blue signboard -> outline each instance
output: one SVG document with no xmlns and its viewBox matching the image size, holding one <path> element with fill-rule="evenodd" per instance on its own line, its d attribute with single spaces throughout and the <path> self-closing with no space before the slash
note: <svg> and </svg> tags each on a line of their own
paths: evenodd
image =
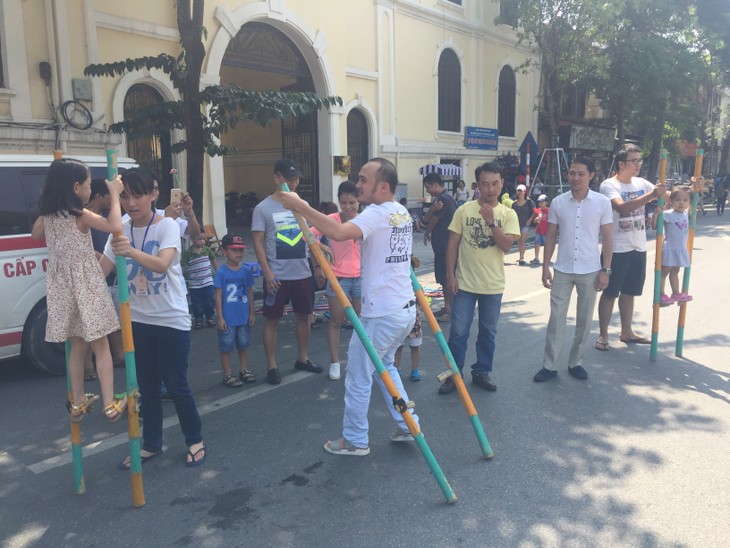
<svg viewBox="0 0 730 548">
<path fill-rule="evenodd" d="M 489 128 L 466 126 L 465 130 L 465 148 L 469 149 L 498 150 L 499 133 L 497 128 Z"/>
</svg>

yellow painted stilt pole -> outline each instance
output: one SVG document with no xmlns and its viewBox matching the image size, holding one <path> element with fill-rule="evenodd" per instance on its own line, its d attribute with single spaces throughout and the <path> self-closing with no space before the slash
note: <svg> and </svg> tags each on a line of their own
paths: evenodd
<svg viewBox="0 0 730 548">
<path fill-rule="evenodd" d="M 688 294 L 690 280 L 694 238 L 695 234 L 698 194 L 703 192 L 704 183 L 697 178 L 701 178 L 703 159 L 703 149 L 698 149 L 696 154 L 691 203 L 689 219 L 689 230 L 687 243 L 690 262 L 690 265 L 684 269 L 684 273 L 681 293 Z M 675 355 L 679 357 L 683 357 L 683 342 L 686 319 L 686 314 L 687 302 L 681 302 L 677 328 L 677 334 L 675 348 Z"/>
<path fill-rule="evenodd" d="M 80 423 L 69 420 L 74 482 L 74 493 L 77 495 L 82 495 L 86 493 L 85 482 L 83 472 L 82 449 L 82 440 L 80 427 Z M 71 345 L 70 340 L 66 340 L 65 345 L 66 372 L 67 388 L 67 394 L 69 405 L 69 418 L 70 416 L 70 407 L 74 402 L 69 367 L 69 360 Z M 60 160 L 63 156 L 62 150 L 53 150 L 53 156 L 54 160 Z"/>
<path fill-rule="evenodd" d="M 116 262 L 117 282 L 120 305 L 120 320 L 125 358 L 126 387 L 127 391 L 128 431 L 130 454 L 130 466 L 133 507 L 141 507 L 145 505 L 142 477 L 141 452 L 139 418 L 139 394 L 137 382 L 136 369 L 129 300 L 126 258 L 122 256 L 116 256 Z M 111 181 L 117 174 L 117 164 L 115 150 L 107 149 L 107 178 Z"/>
<path fill-rule="evenodd" d="M 451 504 L 456 502 L 457 498 L 429 447 L 422 432 L 412 416 L 410 409 L 414 406 L 413 402 L 405 402 L 400 395 L 387 370 L 380 359 L 352 306 L 340 285 L 321 249 L 319 243 L 312 234 L 303 216 L 297 212 L 293 212 L 302 233 L 306 240 L 312 254 L 319 264 L 338 300 L 345 310 L 346 317 L 350 320 L 367 353 L 393 401 L 393 405 L 401 415 L 442 491 L 447 503 Z M 288 193 L 289 187 L 283 182 L 280 188 Z"/>
<path fill-rule="evenodd" d="M 661 277 L 662 269 L 663 229 L 663 213 L 665 202 L 663 196 L 659 196 L 657 206 L 659 211 L 656 224 L 656 242 L 655 265 L 654 287 L 652 332 L 650 352 L 650 361 L 656 361 L 657 357 L 658 345 L 659 315 L 661 300 Z M 666 172 L 667 158 L 668 154 L 666 150 L 662 150 L 660 158 L 659 175 L 659 181 L 663 186 L 666 182 Z"/>
<path fill-rule="evenodd" d="M 485 459 L 493 458 L 494 454 L 491 448 L 474 405 L 467 390 L 458 367 L 455 362 L 442 331 L 427 301 L 426 297 L 420 284 L 412 270 L 411 277 L 413 286 L 418 302 L 425 314 L 428 324 L 432 331 L 449 369 L 438 375 L 437 379 L 442 382 L 451 375 L 460 398 L 475 432 L 482 454 Z"/>
</svg>

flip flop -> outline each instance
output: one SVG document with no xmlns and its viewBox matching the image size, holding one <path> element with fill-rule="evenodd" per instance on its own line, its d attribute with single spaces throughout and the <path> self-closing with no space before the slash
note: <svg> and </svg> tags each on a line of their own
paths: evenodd
<svg viewBox="0 0 730 548">
<path fill-rule="evenodd" d="M 194 453 L 193 453 L 188 449 L 187 453 L 185 457 L 185 462 L 186 466 L 190 468 L 199 466 L 203 464 L 207 459 L 207 450 L 205 446 L 203 446 Z M 202 452 L 203 456 L 199 459 L 195 461 L 195 457 Z M 187 461 L 188 454 L 191 458 L 191 461 Z"/>
<path fill-rule="evenodd" d="M 151 454 L 147 456 L 141 455 L 141 464 L 143 465 L 150 460 L 155 458 L 163 453 L 162 450 L 155 453 Z M 128 456 L 119 464 L 119 469 L 126 471 L 131 469 L 131 461 L 127 463 Z"/>
<path fill-rule="evenodd" d="M 597 340 L 594 346 L 596 350 L 603 351 L 609 351 L 610 348 L 608 342 L 604 342 L 599 340 Z"/>
<path fill-rule="evenodd" d="M 367 456 L 370 452 L 369 447 L 359 448 L 347 442 L 343 437 L 335 441 L 328 441 L 324 446 L 324 450 L 330 454 L 352 456 Z"/>
<path fill-rule="evenodd" d="M 646 338 L 647 337 L 633 337 L 635 338 L 627 339 L 618 339 L 622 342 L 626 344 L 651 344 L 651 340 Z"/>
</svg>

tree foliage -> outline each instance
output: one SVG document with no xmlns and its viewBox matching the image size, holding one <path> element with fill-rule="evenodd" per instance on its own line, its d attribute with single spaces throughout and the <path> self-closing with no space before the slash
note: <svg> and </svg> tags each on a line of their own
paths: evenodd
<svg viewBox="0 0 730 548">
<path fill-rule="evenodd" d="M 702 140 L 704 136 L 704 123 L 709 111 L 705 103 L 706 91 L 719 83 L 717 75 L 730 76 L 730 2 L 726 0 L 559 0 L 514 0 L 519 15 L 518 36 L 520 41 L 534 45 L 540 54 L 541 80 L 542 109 L 549 120 L 553 135 L 557 135 L 560 112 L 560 98 L 567 86 L 573 84 L 593 91 L 617 128 L 618 145 L 622 144 L 628 132 L 642 136 L 652 159 L 658 160 L 658 153 L 665 137 Z"/>
<path fill-rule="evenodd" d="M 88 65 L 85 69 L 85 75 L 97 77 L 117 77 L 133 71 L 158 69 L 168 75 L 174 87 L 180 92 L 181 100 L 162 102 L 137 111 L 134 118 L 111 124 L 110 131 L 125 134 L 132 139 L 175 129 L 185 129 L 186 139 L 172 145 L 172 152 L 187 151 L 187 187 L 199 214 L 202 206 L 204 154 L 212 156 L 231 153 L 236 149 L 219 144 L 221 135 L 243 121 L 251 121 L 263 126 L 274 120 L 303 115 L 319 109 L 344 104 L 338 96 L 320 97 L 311 92 L 251 91 L 235 86 L 213 85 L 200 90 L 201 67 L 206 54 L 202 39 L 207 34 L 203 26 L 204 0 L 175 0 L 178 28 L 180 33 L 181 53 L 176 57 L 166 54 L 148 56 L 109 63 Z"/>
</svg>

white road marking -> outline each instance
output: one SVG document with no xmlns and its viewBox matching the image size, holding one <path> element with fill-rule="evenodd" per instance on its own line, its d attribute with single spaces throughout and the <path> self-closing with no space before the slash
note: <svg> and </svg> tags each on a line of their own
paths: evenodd
<svg viewBox="0 0 730 548">
<path fill-rule="evenodd" d="M 251 389 L 231 395 L 198 407 L 200 417 L 213 412 L 238 403 L 311 376 L 311 373 L 303 372 L 298 372 L 283 377 L 280 385 L 263 384 Z M 85 457 L 103 452 L 122 444 L 128 443 L 128 433 L 122 433 L 103 440 L 87 444 L 83 448 L 83 456 Z M 26 468 L 37 475 L 59 467 L 67 465 L 72 463 L 72 455 L 69 447 L 68 452 L 44 460 L 28 466 Z M 178 417 L 174 415 L 163 420 L 163 430 L 179 424 Z"/>
</svg>

